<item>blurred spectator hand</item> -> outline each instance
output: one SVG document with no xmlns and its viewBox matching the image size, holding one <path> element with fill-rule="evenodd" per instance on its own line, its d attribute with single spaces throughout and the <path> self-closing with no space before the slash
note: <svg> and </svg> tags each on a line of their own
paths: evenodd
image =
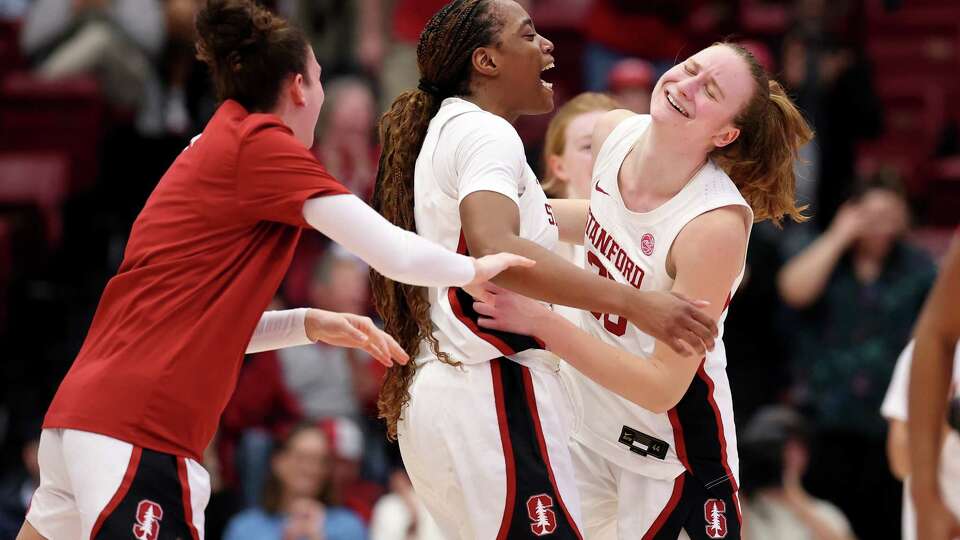
<svg viewBox="0 0 960 540">
<path fill-rule="evenodd" d="M 828 230 L 829 234 L 842 241 L 844 245 L 848 245 L 861 236 L 867 224 L 867 217 L 861 205 L 856 202 L 846 202 L 838 211 Z"/>
<path fill-rule="evenodd" d="M 324 508 L 318 501 L 308 498 L 302 498 L 292 503 L 287 524 L 284 530 L 283 540 L 324 540 Z"/>
</svg>

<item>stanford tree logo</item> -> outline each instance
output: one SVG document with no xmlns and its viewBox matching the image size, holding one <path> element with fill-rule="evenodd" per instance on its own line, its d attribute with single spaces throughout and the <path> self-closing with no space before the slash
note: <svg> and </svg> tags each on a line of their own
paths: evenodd
<svg viewBox="0 0 960 540">
<path fill-rule="evenodd" d="M 545 536 L 553 533 L 557 529 L 556 514 L 551 509 L 553 506 L 553 500 L 548 494 L 538 494 L 530 497 L 526 504 L 528 512 L 528 516 L 531 520 L 531 531 L 537 536 Z"/>
<path fill-rule="evenodd" d="M 160 525 L 163 515 L 163 511 L 160 505 L 149 500 L 141 500 L 138 505 L 137 509 L 136 518 L 137 523 L 133 527 L 133 531 L 134 537 L 138 540 L 156 540 L 159 535 Z"/>
<path fill-rule="evenodd" d="M 726 538 L 727 534 L 727 522 L 725 514 L 725 501 L 717 499 L 708 499 L 704 506 L 704 515 L 706 522 L 706 532 L 708 537 L 712 539 L 719 539 Z"/>
</svg>

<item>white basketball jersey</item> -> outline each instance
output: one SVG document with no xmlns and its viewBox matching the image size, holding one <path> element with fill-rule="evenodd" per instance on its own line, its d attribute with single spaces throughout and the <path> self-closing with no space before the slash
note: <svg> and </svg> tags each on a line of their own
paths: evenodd
<svg viewBox="0 0 960 540">
<path fill-rule="evenodd" d="M 655 414 L 603 388 L 564 363 L 563 374 L 571 393 L 576 413 L 574 438 L 619 466 L 651 478 L 672 479 L 686 469 L 703 481 L 707 488 L 718 486 L 728 479 L 735 483 L 738 476 L 738 463 L 730 389 L 725 370 L 726 361 L 723 343 L 718 339 L 714 350 L 707 355 L 681 402 L 666 414 Z M 727 206 L 750 208 L 730 178 L 710 160 L 673 198 L 651 212 L 637 213 L 626 208 L 617 185 L 622 162 L 651 122 L 649 115 L 637 115 L 621 121 L 604 143 L 594 166 L 590 213 L 585 231 L 586 268 L 614 280 L 644 290 L 668 291 L 674 284 L 666 269 L 667 256 L 677 235 L 691 220 L 708 211 Z M 645 358 L 653 353 L 655 340 L 620 317 L 583 311 L 580 328 L 608 343 Z M 744 276 L 742 269 L 731 290 L 731 297 Z M 722 339 L 725 309 L 718 324 Z"/>
<path fill-rule="evenodd" d="M 546 197 L 535 175 L 526 162 L 522 143 L 515 129 L 504 119 L 481 109 L 473 103 L 457 98 L 447 98 L 430 124 L 415 167 L 415 221 L 418 234 L 453 250 L 466 254 L 467 248 L 461 229 L 459 206 L 465 196 L 475 191 L 492 191 L 500 193 L 516 201 L 519 207 L 521 237 L 535 242 L 548 249 L 553 249 L 558 240 L 558 230 Z M 431 287 L 428 292 L 433 330 L 442 351 L 451 355 L 452 359 L 471 364 L 506 356 L 522 363 L 539 359 L 557 365 L 558 359 L 544 350 L 523 350 L 532 343 L 532 338 L 484 329 L 476 325 L 472 302 L 459 288 Z M 426 362 L 435 358 L 430 346 L 424 342 L 415 361 Z"/>
</svg>

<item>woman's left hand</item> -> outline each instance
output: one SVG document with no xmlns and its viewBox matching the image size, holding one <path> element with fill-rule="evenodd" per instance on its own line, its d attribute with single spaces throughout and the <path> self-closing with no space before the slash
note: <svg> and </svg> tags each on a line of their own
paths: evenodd
<svg viewBox="0 0 960 540">
<path fill-rule="evenodd" d="M 316 309 L 308 309 L 305 322 L 307 335 L 312 341 L 320 341 L 335 346 L 362 349 L 382 364 L 390 368 L 395 361 L 405 365 L 410 358 L 395 340 L 388 334 L 377 327 L 370 318 L 349 313 L 339 313 Z"/>
<path fill-rule="evenodd" d="M 510 332 L 519 334 L 536 336 L 538 329 L 545 320 L 554 315 L 552 311 L 542 303 L 500 287 L 487 283 L 477 295 L 470 291 L 478 301 L 474 302 L 474 308 L 481 316 L 477 323 L 482 327 Z"/>
</svg>

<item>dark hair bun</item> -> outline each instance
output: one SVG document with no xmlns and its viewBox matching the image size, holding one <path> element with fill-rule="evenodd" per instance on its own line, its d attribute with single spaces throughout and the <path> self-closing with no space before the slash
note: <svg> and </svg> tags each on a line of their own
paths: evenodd
<svg viewBox="0 0 960 540">
<path fill-rule="evenodd" d="M 251 0 L 208 0 L 196 16 L 197 43 L 197 57 L 210 67 L 220 99 L 235 99 L 251 110 L 261 110 L 272 107 L 275 102 L 282 78 L 291 73 L 305 74 L 306 39 L 300 31 L 289 26 L 286 21 Z"/>
</svg>

